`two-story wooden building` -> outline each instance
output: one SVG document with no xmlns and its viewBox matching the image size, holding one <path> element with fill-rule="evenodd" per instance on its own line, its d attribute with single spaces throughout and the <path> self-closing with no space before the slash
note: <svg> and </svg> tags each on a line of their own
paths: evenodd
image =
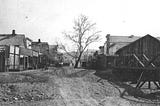
<svg viewBox="0 0 160 106">
<path fill-rule="evenodd" d="M 39 54 L 38 64 L 38 68 L 42 68 L 46 67 L 49 63 L 49 57 L 50 59 L 49 54 L 49 44 L 46 42 L 41 42 L 40 38 L 39 40 L 38 38 L 38 42 L 32 42 L 32 44 L 31 45 L 33 50 L 38 52 Z"/>
<path fill-rule="evenodd" d="M 1 48 L 6 48 L 4 49 L 3 49 L 6 54 L 4 55 L 6 55 L 5 62 L 6 62 L 4 67 L 6 67 L 4 71 L 13 70 L 23 70 L 33 68 L 35 68 L 37 64 L 35 57 L 38 58 L 38 52 L 37 52 L 33 50 L 32 50 L 31 46 L 32 40 L 31 41 L 28 37 L 27 39 L 24 34 L 16 34 L 14 29 L 12 32 L 12 34 L 0 34 L 0 44 Z M 3 67 L 3 65 L 0 66 L 1 67 Z"/>
</svg>

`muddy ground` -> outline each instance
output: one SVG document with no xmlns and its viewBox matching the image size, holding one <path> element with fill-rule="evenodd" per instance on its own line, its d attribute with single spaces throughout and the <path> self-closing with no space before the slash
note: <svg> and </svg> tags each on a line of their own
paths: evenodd
<svg viewBox="0 0 160 106">
<path fill-rule="evenodd" d="M 160 104 L 159 100 L 154 98 L 155 99 L 149 98 L 153 95 L 147 95 L 142 92 L 138 90 L 136 90 L 129 86 L 125 84 L 123 84 L 119 82 L 114 82 L 109 76 L 104 79 L 101 79 L 101 78 L 94 75 L 95 71 L 93 70 L 88 70 L 76 69 L 65 67 L 63 68 L 50 68 L 47 70 L 34 70 L 16 73 L 2 73 L 0 76 L 0 106 L 156 106 L 160 105 Z M 123 94 L 124 90 L 126 90 L 127 91 Z"/>
</svg>

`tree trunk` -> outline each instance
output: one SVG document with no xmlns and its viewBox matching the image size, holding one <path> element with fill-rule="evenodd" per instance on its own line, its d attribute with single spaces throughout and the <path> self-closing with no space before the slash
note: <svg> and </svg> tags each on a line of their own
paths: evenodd
<svg viewBox="0 0 160 106">
<path fill-rule="evenodd" d="M 74 67 L 75 68 L 79 67 L 78 66 L 79 61 L 77 60 Z"/>
<path fill-rule="evenodd" d="M 81 58 L 82 53 L 81 52 L 77 60 L 76 61 L 74 68 L 77 68 L 78 66 L 78 64 Z"/>
</svg>

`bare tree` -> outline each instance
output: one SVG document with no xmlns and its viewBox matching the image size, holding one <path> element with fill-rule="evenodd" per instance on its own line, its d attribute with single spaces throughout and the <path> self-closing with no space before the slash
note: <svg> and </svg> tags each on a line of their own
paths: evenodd
<svg viewBox="0 0 160 106">
<path fill-rule="evenodd" d="M 98 41 L 100 37 L 99 32 L 100 34 L 100 31 L 96 31 L 95 27 L 96 23 L 91 23 L 88 18 L 88 17 L 84 15 L 80 15 L 77 20 L 74 21 L 73 32 L 69 33 L 70 32 L 66 33 L 66 32 L 63 33 L 67 39 L 68 38 L 73 44 L 74 42 L 75 49 L 76 47 L 75 52 L 75 54 L 70 54 L 72 53 L 68 52 L 66 46 L 62 45 L 63 50 L 69 55 L 75 59 L 75 66 L 73 67 L 77 68 L 78 66 L 79 61 L 80 63 L 81 57 L 86 48 L 92 43 Z"/>
</svg>

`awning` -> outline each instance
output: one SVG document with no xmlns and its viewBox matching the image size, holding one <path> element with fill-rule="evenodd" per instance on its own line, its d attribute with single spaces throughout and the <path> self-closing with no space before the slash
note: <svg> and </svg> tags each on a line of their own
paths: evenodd
<svg viewBox="0 0 160 106">
<path fill-rule="evenodd" d="M 31 56 L 33 56 L 32 50 L 31 49 L 21 48 L 20 49 L 20 55 Z"/>
</svg>

